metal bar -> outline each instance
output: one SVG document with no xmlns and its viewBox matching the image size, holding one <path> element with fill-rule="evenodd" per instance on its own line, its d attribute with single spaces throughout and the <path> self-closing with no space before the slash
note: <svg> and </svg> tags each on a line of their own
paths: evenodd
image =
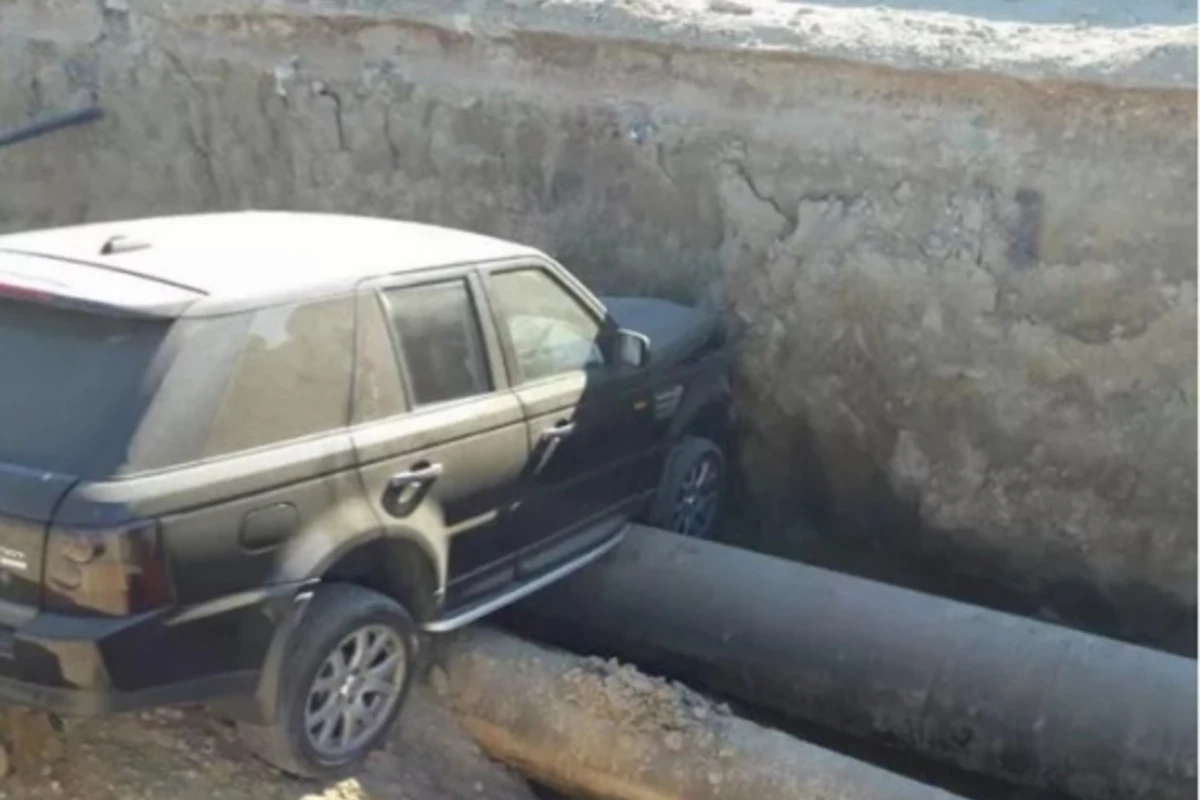
<svg viewBox="0 0 1200 800">
<path fill-rule="evenodd" d="M 517 605 L 517 626 L 540 638 L 649 665 L 783 716 L 874 739 L 981 774 L 1085 800 L 1181 800 L 1195 797 L 1197 770 L 1197 668 L 1194 660 L 718 544 L 687 539 L 657 530 L 635 526 L 609 558 Z"/>
<path fill-rule="evenodd" d="M 91 106 L 84 108 L 63 112 L 38 119 L 18 127 L 5 131 L 0 131 L 0 147 L 17 143 L 44 135 L 65 128 L 89 123 L 101 119 L 105 114 L 99 106 Z"/>
</svg>

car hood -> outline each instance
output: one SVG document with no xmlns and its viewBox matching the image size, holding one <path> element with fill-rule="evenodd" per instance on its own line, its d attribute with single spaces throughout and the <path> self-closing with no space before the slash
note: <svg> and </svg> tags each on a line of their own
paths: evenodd
<svg viewBox="0 0 1200 800">
<path fill-rule="evenodd" d="M 654 360 L 673 355 L 677 356 L 706 341 L 719 327 L 719 321 L 714 314 L 674 302 L 653 298 L 629 297 L 604 297 L 600 298 L 611 316 L 620 327 L 641 333 L 649 337 Z"/>
</svg>

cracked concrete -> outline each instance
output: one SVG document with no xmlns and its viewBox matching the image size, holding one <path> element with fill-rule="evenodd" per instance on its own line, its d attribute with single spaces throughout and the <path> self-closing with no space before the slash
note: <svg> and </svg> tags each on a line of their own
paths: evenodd
<svg viewBox="0 0 1200 800">
<path fill-rule="evenodd" d="M 807 39 L 772 48 L 718 35 L 761 14 L 723 14 L 698 29 L 632 21 L 640 5 L 543 2 L 460 1 L 351 3 L 128 0 L 128 9 L 81 0 L 0 0 L 0 126 L 22 122 L 33 104 L 56 110 L 96 95 L 108 114 L 103 122 L 0 151 L 0 228 L 214 208 L 283 207 L 389 215 L 472 228 L 545 247 L 600 289 L 717 299 L 742 337 L 738 390 L 748 488 L 760 526 L 750 543 L 777 552 L 814 558 L 831 547 L 919 565 L 931 576 L 962 574 L 1006 587 L 1027 611 L 1186 650 L 1195 610 L 1196 150 L 1194 79 L 1141 82 L 1097 69 L 1016 70 L 958 63 L 837 58 Z M 821 533 L 789 523 L 802 511 Z"/>
</svg>

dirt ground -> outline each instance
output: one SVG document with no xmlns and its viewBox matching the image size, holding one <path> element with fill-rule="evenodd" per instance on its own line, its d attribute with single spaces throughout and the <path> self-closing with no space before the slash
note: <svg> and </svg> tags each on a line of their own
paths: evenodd
<svg viewBox="0 0 1200 800">
<path fill-rule="evenodd" d="M 396 733 L 385 750 L 375 753 L 358 776 L 327 786 L 294 780 L 258 761 L 245 750 L 231 725 L 198 708 L 176 709 L 68 722 L 64 736 L 46 738 L 34 749 L 51 751 L 35 765 L 16 762 L 17 772 L 0 782 L 0 800 L 294 800 L 535 800 L 525 782 L 486 758 L 450 714 L 442 709 L 423 689 L 414 692 Z"/>
</svg>

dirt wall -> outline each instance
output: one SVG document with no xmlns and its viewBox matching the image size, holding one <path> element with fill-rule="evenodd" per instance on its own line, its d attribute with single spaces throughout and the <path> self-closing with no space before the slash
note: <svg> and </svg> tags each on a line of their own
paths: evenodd
<svg viewBox="0 0 1200 800">
<path fill-rule="evenodd" d="M 1194 634 L 1196 587 L 1196 146 L 1194 74 L 1147 70 L 1196 28 L 1176 28 L 1161 47 L 1143 36 L 1109 66 L 1058 60 L 1046 81 L 1029 81 L 1037 59 L 986 70 L 974 45 L 969 59 L 853 58 L 853 46 L 822 50 L 813 31 L 771 47 L 731 24 L 635 17 L 636 4 L 576 4 L 524 2 L 252 2 L 248 0 L 0 0 L 0 126 L 96 98 L 108 116 L 100 123 L 0 150 L 0 225 L 7 229 L 144 214 L 245 207 L 284 207 L 391 215 L 466 227 L 544 246 L 597 287 L 713 299 L 741 334 L 738 409 L 758 546 L 793 554 L 846 546 L 1003 584 L 1035 608 L 1100 629 L 1166 643 Z M 789 524 L 802 511 L 819 532 Z M 754 11 L 719 3 L 739 21 Z"/>
</svg>

